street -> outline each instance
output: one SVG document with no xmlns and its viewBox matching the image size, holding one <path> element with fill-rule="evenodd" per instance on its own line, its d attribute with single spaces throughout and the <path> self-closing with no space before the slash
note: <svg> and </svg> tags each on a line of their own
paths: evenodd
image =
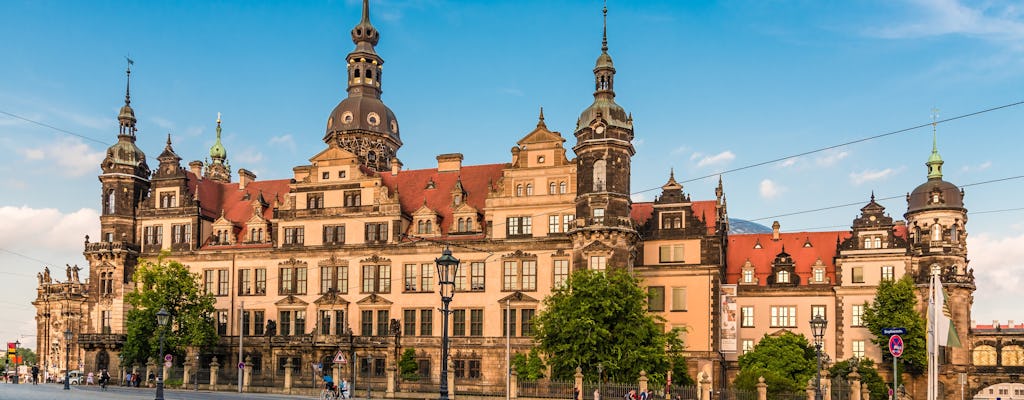
<svg viewBox="0 0 1024 400">
<path fill-rule="evenodd" d="M 38 385 L 24 384 L 0 384 L 0 400 L 50 400 L 65 399 L 100 400 L 153 399 L 155 395 L 155 389 L 149 388 L 132 388 L 109 386 L 107 391 L 102 391 L 99 386 L 72 386 L 70 391 L 63 391 L 63 385 L 57 384 L 42 384 Z M 310 399 L 314 396 L 260 394 L 229 392 L 189 391 L 181 390 L 165 390 L 164 397 L 168 400 L 254 399 L 276 400 L 287 399 Z"/>
</svg>

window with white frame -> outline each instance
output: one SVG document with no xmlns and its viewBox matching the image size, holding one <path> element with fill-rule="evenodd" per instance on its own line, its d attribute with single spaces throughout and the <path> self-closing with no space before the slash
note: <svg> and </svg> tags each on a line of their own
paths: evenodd
<svg viewBox="0 0 1024 400">
<path fill-rule="evenodd" d="M 503 263 L 503 291 L 512 291 L 517 290 L 528 291 L 532 291 L 536 290 L 537 274 L 537 261 L 524 259 L 522 260 L 505 260 Z"/>
<path fill-rule="evenodd" d="M 777 280 L 776 278 L 777 283 L 790 283 L 790 275 L 789 271 L 783 270 L 781 270 L 777 272 Z"/>
<path fill-rule="evenodd" d="M 744 354 L 748 352 L 753 350 L 754 346 L 754 341 L 751 339 L 743 339 L 741 343 L 742 343 L 741 351 Z"/>
<path fill-rule="evenodd" d="M 676 262 L 684 262 L 684 245 L 681 243 L 675 244 L 663 245 L 659 246 L 659 262 L 663 263 Z"/>
<path fill-rule="evenodd" d="M 744 306 L 740 308 L 741 316 L 741 327 L 748 328 L 754 327 L 754 306 Z"/>
<path fill-rule="evenodd" d="M 606 268 L 606 256 L 591 256 L 590 258 L 589 269 L 597 271 L 604 271 Z"/>
<path fill-rule="evenodd" d="M 863 316 L 864 310 L 864 305 L 853 305 L 851 308 L 851 326 L 857 327 L 864 326 Z"/>
<path fill-rule="evenodd" d="M 532 217 L 526 216 L 520 217 L 508 217 L 506 227 L 508 236 L 532 235 Z"/>
<path fill-rule="evenodd" d="M 557 215 L 549 215 L 549 233 L 560 233 L 560 217 Z"/>
<path fill-rule="evenodd" d="M 744 268 L 742 271 L 742 283 L 749 284 L 755 283 L 754 282 L 754 269 L 752 268 Z"/>
<path fill-rule="evenodd" d="M 852 340 L 852 356 L 858 358 L 863 358 L 865 354 L 865 341 L 861 340 Z"/>
<path fill-rule="evenodd" d="M 774 328 L 776 327 L 795 328 L 796 326 L 796 306 L 771 306 L 770 311 L 770 326 Z"/>
<path fill-rule="evenodd" d="M 812 319 L 816 316 L 820 316 L 827 319 L 827 315 L 826 311 L 827 309 L 825 305 L 812 305 L 811 308 L 810 318 Z"/>
<path fill-rule="evenodd" d="M 563 286 L 567 280 L 569 275 L 569 260 L 565 259 L 557 259 L 553 261 L 553 287 L 558 288 Z"/>
<path fill-rule="evenodd" d="M 571 215 L 563 215 L 562 218 L 563 223 L 562 230 L 564 232 L 568 232 L 575 217 L 576 216 L 569 214 Z"/>
<path fill-rule="evenodd" d="M 672 287 L 672 311 L 687 311 L 687 287 Z"/>
<path fill-rule="evenodd" d="M 889 265 L 881 266 L 881 281 L 893 281 L 895 278 L 894 270 L 894 266 Z"/>
<path fill-rule="evenodd" d="M 825 280 L 825 268 L 823 267 L 815 267 L 813 270 L 813 278 L 815 282 L 824 282 Z"/>
</svg>

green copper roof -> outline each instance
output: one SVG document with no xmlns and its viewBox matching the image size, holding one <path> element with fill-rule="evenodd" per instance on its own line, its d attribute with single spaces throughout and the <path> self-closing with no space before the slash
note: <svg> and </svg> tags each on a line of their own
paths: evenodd
<svg viewBox="0 0 1024 400">
<path fill-rule="evenodd" d="M 927 168 L 928 167 L 928 180 L 937 179 L 942 179 L 941 167 L 944 163 L 937 149 L 937 134 L 934 129 L 934 123 L 933 126 L 933 146 L 931 154 L 926 163 Z"/>
<path fill-rule="evenodd" d="M 215 144 L 211 147 L 210 152 L 210 157 L 214 163 L 218 163 L 223 161 L 227 157 L 226 150 L 221 142 L 221 123 L 219 113 L 218 115 L 216 131 L 216 139 Z"/>
</svg>

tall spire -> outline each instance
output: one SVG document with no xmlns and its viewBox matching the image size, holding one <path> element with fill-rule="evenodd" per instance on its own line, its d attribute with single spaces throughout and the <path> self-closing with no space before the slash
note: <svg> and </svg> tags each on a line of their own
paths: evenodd
<svg viewBox="0 0 1024 400">
<path fill-rule="evenodd" d="M 353 29 L 351 33 L 352 39 L 359 49 L 373 51 L 372 47 L 378 43 L 379 39 L 379 33 L 373 26 L 370 20 L 369 11 L 369 4 L 368 0 L 363 0 L 361 21 Z M 369 44 L 368 49 L 361 46 L 359 46 L 364 43 Z"/>
<path fill-rule="evenodd" d="M 605 0 L 605 4 L 602 9 L 603 17 L 603 24 L 602 47 L 602 52 L 606 53 L 608 49 L 607 38 L 607 5 L 606 7 L 607 2 Z"/>
<path fill-rule="evenodd" d="M 928 168 L 928 180 L 937 179 L 942 179 L 942 173 L 941 169 L 944 162 L 943 161 L 937 149 L 937 121 L 939 114 L 938 115 L 939 110 L 933 107 L 932 112 L 933 142 L 933 146 L 931 154 L 928 159 L 926 165 Z"/>
<path fill-rule="evenodd" d="M 544 121 L 545 119 L 543 109 L 543 107 L 540 107 L 538 123 L 537 124 L 538 129 L 542 127 L 546 128 L 546 125 Z"/>
<path fill-rule="evenodd" d="M 136 119 L 133 108 L 130 105 L 130 82 L 131 66 L 134 62 L 130 58 L 126 58 L 128 63 L 126 70 L 126 87 L 125 104 L 120 110 L 118 117 L 120 127 L 119 136 L 134 138 L 136 130 Z"/>
</svg>

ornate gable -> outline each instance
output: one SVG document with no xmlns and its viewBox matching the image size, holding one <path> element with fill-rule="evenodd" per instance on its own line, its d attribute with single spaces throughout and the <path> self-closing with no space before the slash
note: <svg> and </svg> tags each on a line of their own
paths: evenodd
<svg viewBox="0 0 1024 400">
<path fill-rule="evenodd" d="M 539 303 L 539 300 L 527 295 L 520 291 L 517 291 L 498 300 L 498 304 L 505 305 L 509 303 L 515 304 L 528 303 Z"/>
<path fill-rule="evenodd" d="M 289 294 L 289 295 L 274 303 L 277 307 L 302 307 L 309 306 L 307 302 L 293 295 Z"/>
<path fill-rule="evenodd" d="M 314 301 L 314 304 L 321 306 L 329 305 L 344 306 L 350 303 L 342 297 L 338 292 L 334 290 L 330 290 L 318 299 Z"/>
<path fill-rule="evenodd" d="M 357 301 L 356 304 L 360 306 L 392 306 L 393 302 L 375 293 Z"/>
</svg>

